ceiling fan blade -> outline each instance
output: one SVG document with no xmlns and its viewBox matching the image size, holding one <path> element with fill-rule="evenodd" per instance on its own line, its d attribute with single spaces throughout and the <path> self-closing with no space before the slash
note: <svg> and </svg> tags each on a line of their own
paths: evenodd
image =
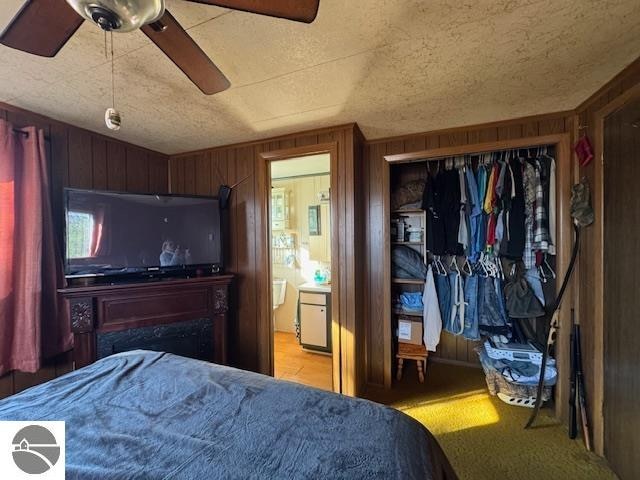
<svg viewBox="0 0 640 480">
<path fill-rule="evenodd" d="M 312 23 L 316 17 L 319 6 L 319 0 L 187 0 L 193 2 L 217 6 L 285 19 L 307 23 Z"/>
<path fill-rule="evenodd" d="M 169 12 L 165 10 L 163 17 L 155 23 L 143 26 L 141 30 L 163 51 L 202 92 L 208 95 L 214 94 L 225 90 L 230 86 L 230 82 L 199 46 L 195 42 Z"/>
<path fill-rule="evenodd" d="M 0 35 L 0 43 L 25 52 L 46 57 L 54 57 L 80 26 L 84 20 L 69 6 L 65 0 L 28 0 Z"/>
</svg>

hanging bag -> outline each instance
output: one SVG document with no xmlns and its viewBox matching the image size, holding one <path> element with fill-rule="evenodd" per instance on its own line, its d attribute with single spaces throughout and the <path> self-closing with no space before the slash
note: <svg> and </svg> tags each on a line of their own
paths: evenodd
<svg viewBox="0 0 640 480">
<path fill-rule="evenodd" d="M 516 272 L 510 276 L 504 287 L 507 313 L 512 318 L 531 318 L 545 315 L 545 310 L 528 283 L 521 268 L 516 268 Z"/>
</svg>

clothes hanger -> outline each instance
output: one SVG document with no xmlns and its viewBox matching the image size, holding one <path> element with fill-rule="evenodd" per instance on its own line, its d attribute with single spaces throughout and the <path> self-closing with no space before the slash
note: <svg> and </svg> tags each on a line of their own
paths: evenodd
<svg viewBox="0 0 640 480">
<path fill-rule="evenodd" d="M 547 253 L 544 253 L 543 260 L 543 264 L 540 266 L 547 266 L 546 267 L 554 280 L 556 279 L 556 274 L 554 270 L 548 262 Z M 544 267 L 543 268 L 544 271 Z"/>
<path fill-rule="evenodd" d="M 473 275 L 473 271 L 471 263 L 469 261 L 469 257 L 467 256 L 465 256 L 465 261 L 463 265 L 462 272 L 466 274 L 467 276 L 471 276 Z"/>
<path fill-rule="evenodd" d="M 455 271 L 459 276 L 461 273 L 457 262 L 457 258 L 456 255 L 452 255 L 452 258 L 449 264 L 449 267 L 451 271 Z"/>
<path fill-rule="evenodd" d="M 477 263 L 479 266 L 481 270 L 481 275 L 484 279 L 489 277 L 489 273 L 484 262 L 484 252 L 481 252 L 480 257 Z"/>
</svg>

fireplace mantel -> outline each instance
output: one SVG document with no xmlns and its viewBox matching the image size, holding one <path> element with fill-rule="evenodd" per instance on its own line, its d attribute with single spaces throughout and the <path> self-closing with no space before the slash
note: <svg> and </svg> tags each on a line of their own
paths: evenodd
<svg viewBox="0 0 640 480">
<path fill-rule="evenodd" d="M 213 350 L 210 360 L 222 364 L 227 363 L 227 319 L 229 288 L 233 279 L 233 275 L 217 275 L 204 277 L 153 280 L 130 283 L 102 284 L 69 287 L 58 291 L 61 296 L 69 301 L 71 326 L 74 337 L 74 348 L 73 355 L 76 370 L 97 360 L 97 336 L 101 334 L 145 327 L 153 327 L 206 318 L 213 322 Z"/>
</svg>

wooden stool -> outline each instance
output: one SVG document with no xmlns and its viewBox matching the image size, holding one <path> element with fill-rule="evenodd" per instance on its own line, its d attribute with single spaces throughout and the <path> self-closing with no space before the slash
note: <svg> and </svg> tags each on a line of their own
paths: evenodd
<svg viewBox="0 0 640 480">
<path fill-rule="evenodd" d="M 426 368 L 428 353 L 424 345 L 417 345 L 405 343 L 398 343 L 398 350 L 396 356 L 398 361 L 396 377 L 398 381 L 402 379 L 404 360 L 414 360 L 417 362 L 418 376 L 420 383 L 424 383 L 424 371 Z"/>
</svg>

